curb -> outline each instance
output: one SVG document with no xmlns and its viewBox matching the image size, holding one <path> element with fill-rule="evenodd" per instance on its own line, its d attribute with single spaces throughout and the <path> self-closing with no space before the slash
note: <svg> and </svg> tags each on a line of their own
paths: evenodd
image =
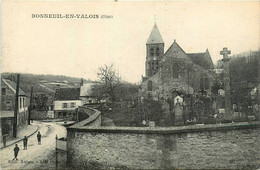
<svg viewBox="0 0 260 170">
<path fill-rule="evenodd" d="M 23 140 L 24 139 L 20 139 L 12 143 L 0 148 L 0 150 L 10 146 Z M 31 134 L 26 137 L 28 138 L 33 135 L 38 131 L 39 127 L 37 124 L 37 129 Z"/>
</svg>

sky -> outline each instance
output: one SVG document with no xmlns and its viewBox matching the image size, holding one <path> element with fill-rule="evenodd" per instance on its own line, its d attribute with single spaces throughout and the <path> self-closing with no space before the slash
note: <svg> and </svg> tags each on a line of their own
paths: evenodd
<svg viewBox="0 0 260 170">
<path fill-rule="evenodd" d="M 205 52 L 208 48 L 214 64 L 223 57 L 219 54 L 223 47 L 228 47 L 232 54 L 236 54 L 250 50 L 258 50 L 260 45 L 260 1 L 249 2 L 221 1 L 216 2 L 204 1 L 170 1 L 166 2 L 160 1 L 138 2 L 86 2 L 82 1 L 74 2 L 49 2 L 2 1 L 2 23 L 1 40 L 2 44 L 1 48 L 2 52 L 1 61 L 1 72 L 13 72 L 43 74 L 65 75 L 75 77 L 96 80 L 98 68 L 106 65 L 113 64 L 123 79 L 127 81 L 135 83 L 141 81 L 141 76 L 145 74 L 146 43 L 155 22 L 156 22 L 165 44 L 165 52 L 175 40 L 186 53 Z M 99 18 L 32 18 L 32 14 L 61 14 L 63 17 L 67 14 L 75 14 L 98 15 Z M 113 16 L 113 18 L 103 19 L 101 15 Z"/>
</svg>

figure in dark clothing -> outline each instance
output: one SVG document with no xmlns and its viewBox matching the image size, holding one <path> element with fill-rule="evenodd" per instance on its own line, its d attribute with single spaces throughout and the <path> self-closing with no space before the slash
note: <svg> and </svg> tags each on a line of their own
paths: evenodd
<svg viewBox="0 0 260 170">
<path fill-rule="evenodd" d="M 24 146 L 24 150 L 27 150 L 27 143 L 28 139 L 25 135 L 23 141 Z"/>
<path fill-rule="evenodd" d="M 41 136 L 40 132 L 38 132 L 37 137 L 38 141 L 38 145 L 41 145 Z"/>
<path fill-rule="evenodd" d="M 17 158 L 19 150 L 19 148 L 17 144 L 15 144 L 14 153 L 14 157 L 13 161 L 14 159 L 19 160 Z"/>
</svg>

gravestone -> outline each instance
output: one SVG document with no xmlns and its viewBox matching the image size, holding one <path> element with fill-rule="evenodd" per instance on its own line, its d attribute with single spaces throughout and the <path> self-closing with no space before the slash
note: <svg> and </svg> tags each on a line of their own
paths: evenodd
<svg viewBox="0 0 260 170">
<path fill-rule="evenodd" d="M 183 98 L 181 96 L 177 95 L 174 99 L 174 106 L 175 106 L 177 102 L 182 103 L 183 103 Z"/>
<path fill-rule="evenodd" d="M 153 121 L 149 121 L 149 127 L 155 127 L 155 122 Z"/>
<path fill-rule="evenodd" d="M 174 107 L 174 114 L 175 116 L 174 125 L 184 125 L 183 110 L 182 104 L 177 100 L 177 102 Z"/>
</svg>

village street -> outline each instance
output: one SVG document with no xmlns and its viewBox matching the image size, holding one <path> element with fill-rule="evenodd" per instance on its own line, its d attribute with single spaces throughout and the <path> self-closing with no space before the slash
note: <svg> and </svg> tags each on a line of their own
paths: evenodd
<svg viewBox="0 0 260 170">
<path fill-rule="evenodd" d="M 58 124 L 53 122 L 51 123 L 47 122 L 49 123 L 38 122 L 36 121 L 32 124 L 35 124 L 39 126 L 38 132 L 39 130 L 42 136 L 41 141 L 41 145 L 38 145 L 36 134 L 37 136 L 37 133 L 28 138 L 28 141 L 27 150 L 23 150 L 23 141 L 21 141 L 17 143 L 20 149 L 18 156 L 18 160 L 13 161 L 14 155 L 14 145 L 12 145 L 8 147 L 1 150 L 0 149 L 1 161 L 1 168 L 4 169 L 34 169 L 51 167 L 55 168 L 55 157 L 53 153 L 55 153 L 55 148 L 56 142 L 55 138 L 57 133 L 59 138 L 64 137 L 66 137 L 66 128 Z"/>
</svg>

